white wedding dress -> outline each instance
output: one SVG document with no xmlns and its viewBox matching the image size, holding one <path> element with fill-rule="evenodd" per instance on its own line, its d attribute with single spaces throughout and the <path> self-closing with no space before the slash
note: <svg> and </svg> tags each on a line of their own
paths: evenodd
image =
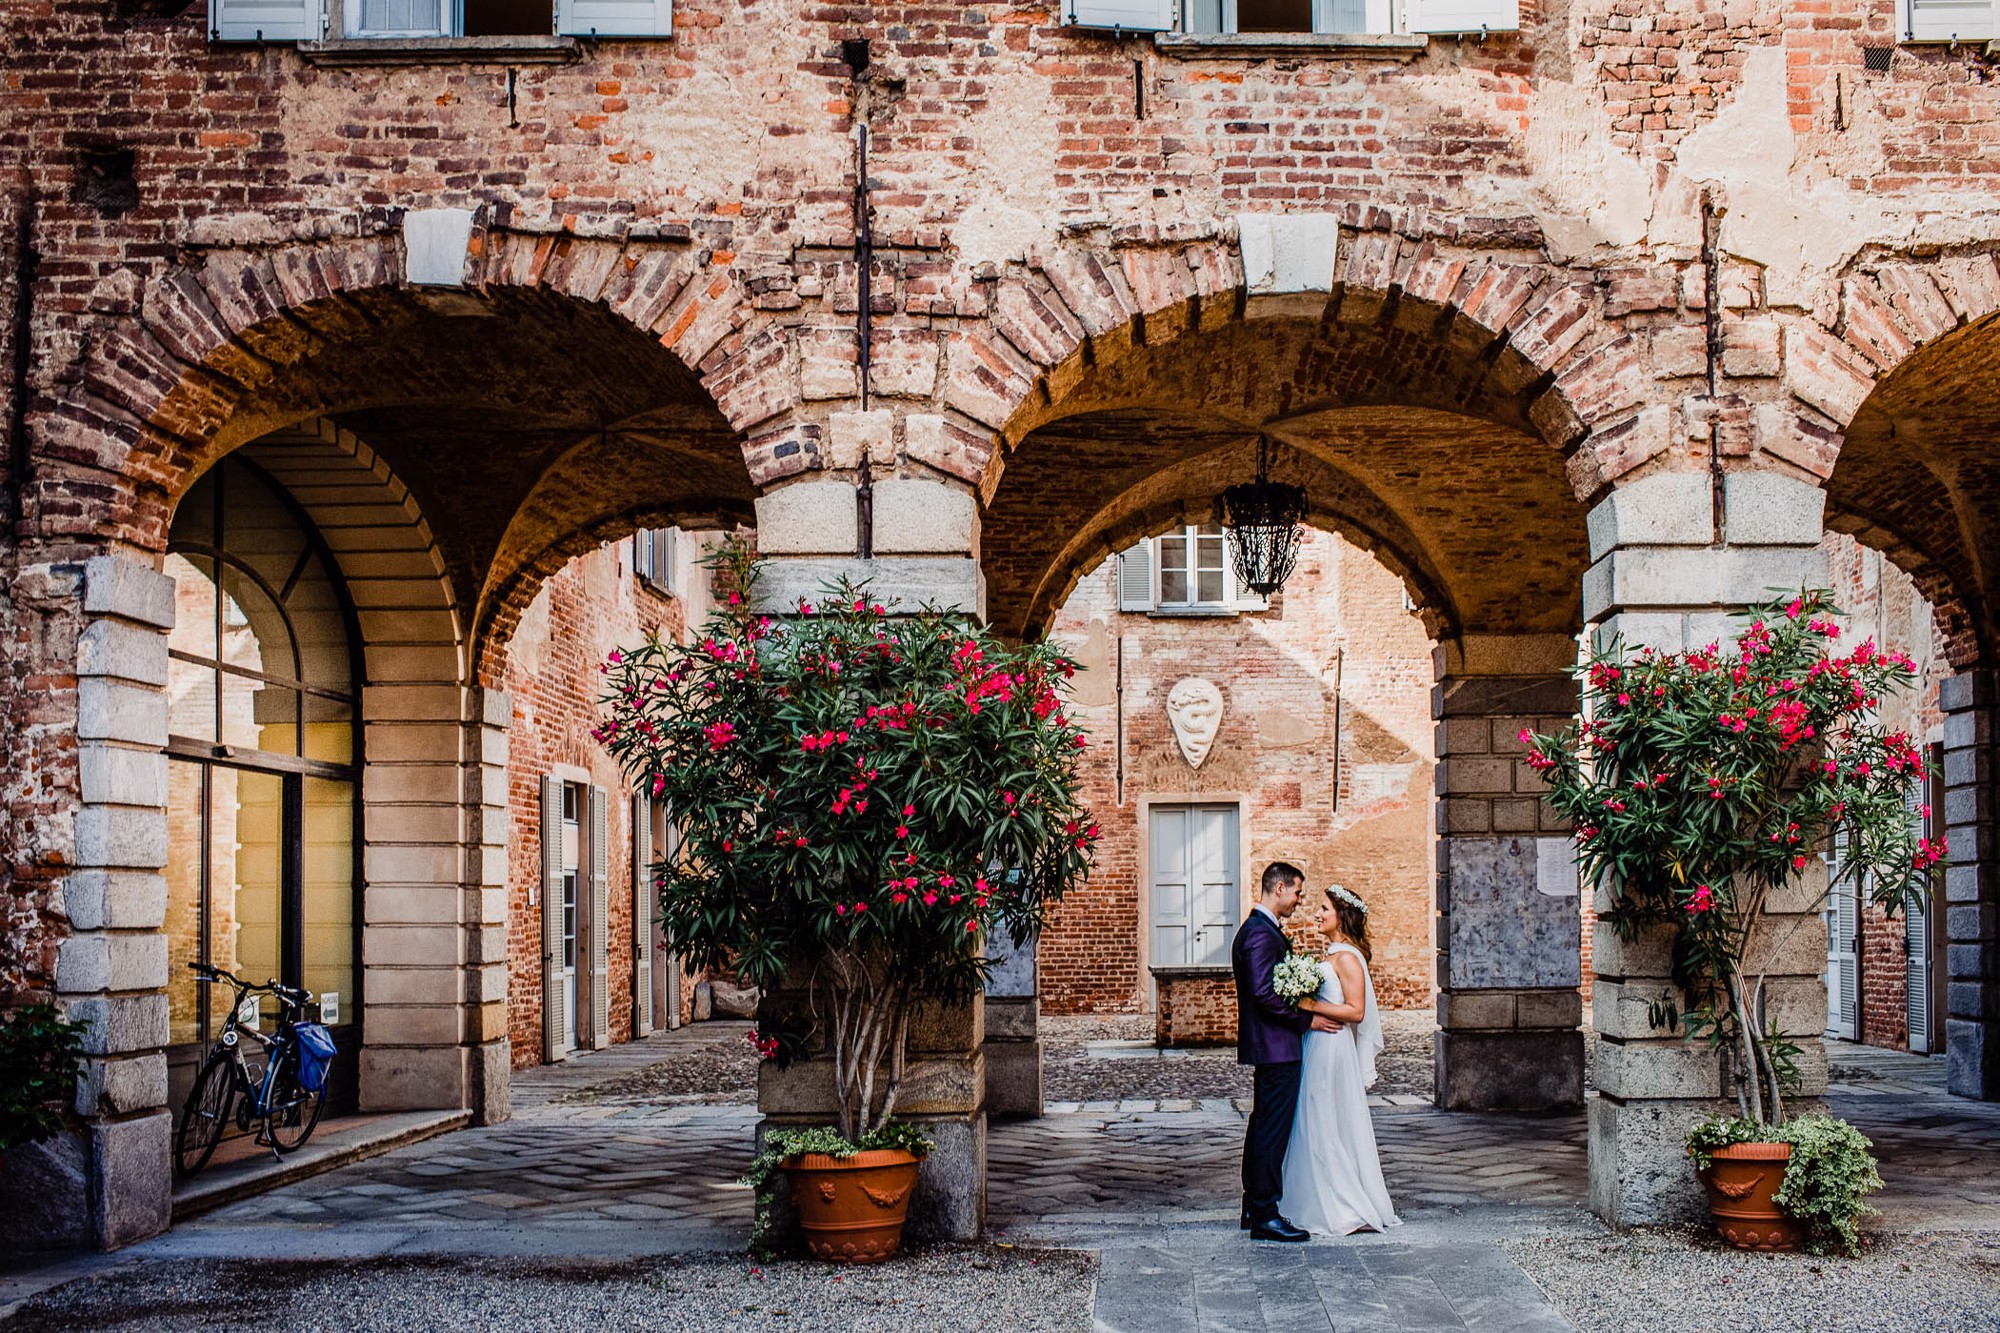
<svg viewBox="0 0 2000 1333">
<path fill-rule="evenodd" d="M 1282 1212 L 1291 1222 L 1312 1232 L 1343 1235 L 1367 1228 L 1380 1230 L 1399 1225 L 1383 1178 L 1367 1100 L 1367 1088 L 1375 1082 L 1375 1059 L 1383 1044 L 1379 1015 L 1365 960 L 1353 945 L 1336 944 L 1332 953 L 1351 952 L 1361 963 L 1367 993 L 1362 1023 L 1345 1025 L 1339 1033 L 1308 1032 L 1304 1039 L 1300 1090 L 1294 1125 L 1282 1170 Z M 1317 998 L 1340 1004 L 1344 993 L 1330 956 L 1320 964 L 1323 982 Z"/>
</svg>

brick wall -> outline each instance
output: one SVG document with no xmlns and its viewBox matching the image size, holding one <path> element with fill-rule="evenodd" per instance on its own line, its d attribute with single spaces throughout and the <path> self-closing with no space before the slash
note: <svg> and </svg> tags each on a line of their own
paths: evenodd
<svg viewBox="0 0 2000 1333">
<path fill-rule="evenodd" d="M 1267 612 L 1196 619 L 1118 612 L 1113 559 L 1081 582 L 1051 628 L 1081 661 L 1074 712 L 1092 734 L 1085 767 L 1086 797 L 1104 833 L 1090 882 L 1065 901 L 1040 947 L 1042 1004 L 1047 1012 L 1143 1012 L 1154 1007 L 1146 964 L 1148 917 L 1143 898 L 1142 824 L 1149 802 L 1243 802 L 1239 828 L 1251 877 L 1276 858 L 1299 864 L 1313 889 L 1338 880 L 1370 903 L 1378 997 L 1385 1007 L 1429 1003 L 1432 973 L 1430 644 L 1395 579 L 1359 549 L 1329 534 L 1312 534 L 1297 571 Z M 1225 699 L 1221 729 L 1201 769 L 1188 768 L 1164 710 L 1168 690 L 1188 675 L 1211 679 Z M 1310 948 L 1315 897 L 1293 919 L 1303 946 Z M 1117 642 L 1124 638 L 1122 705 Z"/>
<path fill-rule="evenodd" d="M 609 844 L 608 948 L 611 1041 L 627 1041 L 632 1034 L 633 976 L 633 879 L 630 794 L 615 763 L 588 735 L 599 722 L 596 699 L 602 677 L 598 668 L 612 649 L 637 643 L 650 633 L 677 636 L 683 624 L 685 602 L 661 595 L 633 573 L 630 541 L 621 541 L 572 561 L 543 587 L 522 618 L 509 648 L 506 686 L 514 711 L 508 737 L 509 836 L 509 1023 L 513 1064 L 541 1063 L 543 1047 L 542 895 L 530 906 L 530 889 L 539 890 L 542 878 L 540 781 L 554 763 L 583 768 L 608 794 Z M 579 947 L 580 968 L 587 968 L 587 951 Z"/>
</svg>

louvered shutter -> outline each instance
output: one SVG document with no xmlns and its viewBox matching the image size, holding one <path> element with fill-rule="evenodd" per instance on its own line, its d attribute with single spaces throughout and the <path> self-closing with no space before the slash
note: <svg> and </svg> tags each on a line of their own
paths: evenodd
<svg viewBox="0 0 2000 1333">
<path fill-rule="evenodd" d="M 1268 609 L 1268 600 L 1243 583 L 1237 575 L 1233 557 L 1227 557 L 1227 575 L 1231 608 L 1240 611 L 1262 611 Z"/>
<path fill-rule="evenodd" d="M 1448 34 L 1513 31 L 1519 28 L 1519 0 L 1403 0 L 1403 31 L 1414 33 Z"/>
<path fill-rule="evenodd" d="M 1174 25 L 1174 10 L 1178 0 L 1064 0 L 1062 14 L 1065 25 L 1138 32 L 1171 30 Z"/>
<path fill-rule="evenodd" d="M 1837 832 L 1827 858 L 1830 881 L 1839 880 L 1833 887 L 1825 910 L 1828 960 L 1826 976 L 1828 1016 L 1827 1034 L 1852 1041 L 1858 1038 L 1859 1001 L 1858 996 L 1858 960 L 1855 949 L 1858 926 L 1857 885 L 1851 880 L 1840 880 L 1847 858 L 1847 836 Z"/>
<path fill-rule="evenodd" d="M 561 1059 L 569 1045 L 568 1034 L 573 1030 L 567 1004 L 568 991 L 563 960 L 563 889 L 561 785 L 555 777 L 545 775 L 541 782 L 541 820 L 543 864 L 541 897 L 544 929 L 543 1001 L 545 1042 L 544 1059 L 550 1061 Z"/>
<path fill-rule="evenodd" d="M 1901 0 L 1903 7 L 1904 39 L 1913 42 L 1938 42 L 1986 40 L 2000 34 L 2000 18 L 1996 18 L 1996 0 Z"/>
<path fill-rule="evenodd" d="M 223 42 L 285 42 L 317 40 L 323 36 L 321 0 L 211 0 L 211 39 Z"/>
<path fill-rule="evenodd" d="M 592 1048 L 602 1049 L 609 1044 L 608 889 L 608 794 L 602 786 L 592 785 L 588 788 L 589 848 L 589 960 Z"/>
<path fill-rule="evenodd" d="M 672 32 L 672 0 L 557 0 L 557 27 L 560 34 L 579 36 L 618 37 L 635 36 L 668 37 Z"/>
<path fill-rule="evenodd" d="M 1148 540 L 1117 556 L 1117 593 L 1119 610 L 1143 612 L 1152 610 L 1152 543 Z"/>
<path fill-rule="evenodd" d="M 652 892 L 648 849 L 650 829 L 650 809 L 647 797 L 635 793 L 630 806 L 630 844 L 632 852 L 632 909 L 634 974 L 633 1035 L 635 1039 L 649 1035 L 652 1029 L 652 929 L 654 896 Z"/>
</svg>

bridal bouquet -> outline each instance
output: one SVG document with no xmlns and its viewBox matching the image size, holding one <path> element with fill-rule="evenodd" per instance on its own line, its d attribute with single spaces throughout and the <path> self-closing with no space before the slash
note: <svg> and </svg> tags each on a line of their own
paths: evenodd
<svg viewBox="0 0 2000 1333">
<path fill-rule="evenodd" d="M 1317 994 L 1322 984 L 1322 977 L 1318 961 L 1306 954 L 1292 952 L 1279 962 L 1273 972 L 1273 990 L 1278 996 L 1295 1005 Z"/>
</svg>

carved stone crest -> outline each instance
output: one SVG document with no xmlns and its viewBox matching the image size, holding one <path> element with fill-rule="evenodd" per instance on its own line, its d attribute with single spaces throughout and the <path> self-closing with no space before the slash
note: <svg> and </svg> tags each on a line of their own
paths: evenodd
<svg viewBox="0 0 2000 1333">
<path fill-rule="evenodd" d="M 1223 712 L 1223 698 L 1219 689 L 1210 679 L 1190 677 L 1177 682 L 1170 690 L 1167 699 L 1168 717 L 1183 756 L 1191 768 L 1198 769 L 1206 758 L 1219 731 Z"/>
</svg>

